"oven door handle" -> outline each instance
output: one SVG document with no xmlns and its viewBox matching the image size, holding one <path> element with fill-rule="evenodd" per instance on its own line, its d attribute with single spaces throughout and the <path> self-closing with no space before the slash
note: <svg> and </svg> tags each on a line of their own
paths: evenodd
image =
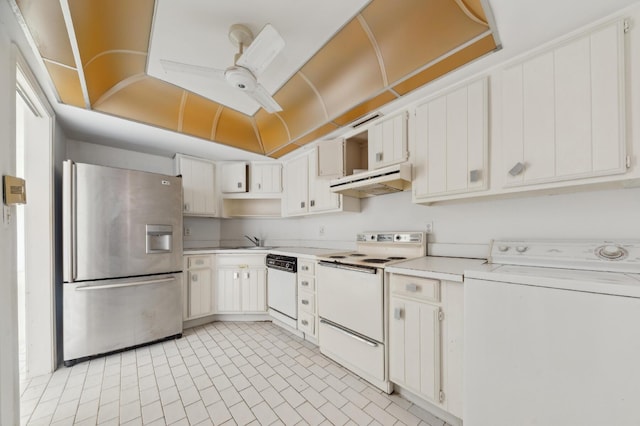
<svg viewBox="0 0 640 426">
<path fill-rule="evenodd" d="M 366 344 L 372 347 L 377 347 L 378 343 L 365 338 L 355 334 L 344 328 L 338 325 L 323 319 L 320 319 L 320 323 L 328 326 L 343 333 L 344 334 L 356 340 Z"/>
<path fill-rule="evenodd" d="M 321 261 L 317 265 L 328 267 L 345 270 L 364 273 L 372 274 L 376 274 L 379 269 L 375 267 L 363 266 L 349 265 L 335 262 Z"/>
</svg>

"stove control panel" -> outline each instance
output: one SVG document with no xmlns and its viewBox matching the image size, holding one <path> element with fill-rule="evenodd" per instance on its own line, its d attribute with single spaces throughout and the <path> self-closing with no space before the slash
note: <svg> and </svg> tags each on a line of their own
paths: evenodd
<svg viewBox="0 0 640 426">
<path fill-rule="evenodd" d="M 577 269 L 640 273 L 640 240 L 618 241 L 563 241 L 553 240 L 549 241 L 541 240 L 519 241 L 497 240 L 491 242 L 489 262 L 492 263 Z"/>
<path fill-rule="evenodd" d="M 357 235 L 357 242 L 368 242 L 391 243 L 422 243 L 426 237 L 424 233 L 420 232 L 390 232 L 376 233 L 370 232 L 372 233 L 362 233 Z"/>
</svg>

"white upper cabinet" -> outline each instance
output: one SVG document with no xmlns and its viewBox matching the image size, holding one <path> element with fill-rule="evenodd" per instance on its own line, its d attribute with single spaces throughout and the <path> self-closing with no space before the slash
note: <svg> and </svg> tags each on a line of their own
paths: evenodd
<svg viewBox="0 0 640 426">
<path fill-rule="evenodd" d="M 252 162 L 250 166 L 250 186 L 249 188 L 250 192 L 258 194 L 265 194 L 282 193 L 282 164 L 270 162 Z"/>
<path fill-rule="evenodd" d="M 411 154 L 414 175 L 413 186 L 413 202 L 430 201 L 438 197 L 488 189 L 488 85 L 487 78 L 483 78 L 418 106 L 412 119 L 413 131 Z"/>
<path fill-rule="evenodd" d="M 176 155 L 177 169 L 177 173 L 182 175 L 183 193 L 183 211 L 185 215 L 204 216 L 216 216 L 217 210 L 217 202 L 215 182 L 215 163 L 202 159 L 180 155 Z"/>
<path fill-rule="evenodd" d="M 287 215 L 294 215 L 305 214 L 308 210 L 308 198 L 309 164 L 308 155 L 304 155 L 287 162 L 284 169 L 285 187 L 285 210 Z"/>
<path fill-rule="evenodd" d="M 336 178 L 344 176 L 345 172 L 344 149 L 344 140 L 341 138 L 338 139 L 321 141 L 316 148 L 317 152 L 317 162 L 318 166 L 317 173 L 317 177 L 330 178 Z"/>
<path fill-rule="evenodd" d="M 506 186 L 525 185 L 624 173 L 626 169 L 624 88 L 624 23 L 620 21 L 598 28 L 587 35 L 572 40 L 503 70 L 502 105 L 503 172 L 506 176 Z"/>
<path fill-rule="evenodd" d="M 368 129 L 368 164 L 369 170 L 377 169 L 386 166 L 403 162 L 408 159 L 407 140 L 407 113 L 402 113 L 375 124 Z"/>
<path fill-rule="evenodd" d="M 318 212 L 340 209 L 340 195 L 331 191 L 330 186 L 330 178 L 319 176 L 320 165 L 319 150 L 312 150 L 309 155 L 309 178 L 308 201 L 309 212 Z"/>
<path fill-rule="evenodd" d="M 221 163 L 221 192 L 226 193 L 236 193 L 247 192 L 247 164 L 244 162 Z"/>
</svg>

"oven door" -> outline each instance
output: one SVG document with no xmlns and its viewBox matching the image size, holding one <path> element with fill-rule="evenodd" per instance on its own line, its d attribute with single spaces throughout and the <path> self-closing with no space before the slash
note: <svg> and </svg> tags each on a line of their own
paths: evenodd
<svg viewBox="0 0 640 426">
<path fill-rule="evenodd" d="M 319 262 L 317 272 L 317 289 L 319 316 L 324 319 L 356 333 L 378 342 L 384 342 L 383 270 L 379 268 L 352 266 L 330 262 Z"/>
</svg>

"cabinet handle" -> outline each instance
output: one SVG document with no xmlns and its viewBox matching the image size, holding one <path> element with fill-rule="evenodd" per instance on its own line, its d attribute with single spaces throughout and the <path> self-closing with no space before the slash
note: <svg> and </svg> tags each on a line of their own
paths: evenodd
<svg viewBox="0 0 640 426">
<path fill-rule="evenodd" d="M 314 207 L 315 205 L 315 200 L 311 200 L 310 203 L 310 207 Z"/>
<path fill-rule="evenodd" d="M 518 162 L 510 169 L 508 173 L 512 176 L 514 176 L 514 177 L 520 174 L 524 171 L 525 167 L 525 164 L 521 162 Z"/>
<path fill-rule="evenodd" d="M 304 201 L 300 203 L 301 208 L 304 208 L 305 206 L 305 202 Z"/>
<path fill-rule="evenodd" d="M 401 319 L 402 319 L 402 308 L 396 307 L 393 312 L 394 319 L 398 320 Z"/>
<path fill-rule="evenodd" d="M 307 266 L 303 266 L 300 268 L 304 271 L 308 271 L 309 269 L 309 267 Z"/>
<path fill-rule="evenodd" d="M 302 281 L 301 284 L 303 286 L 309 286 L 309 285 L 308 281 Z"/>
<path fill-rule="evenodd" d="M 304 305 L 309 305 L 309 300 L 303 299 L 302 298 L 301 303 Z"/>
<path fill-rule="evenodd" d="M 473 183 L 481 180 L 482 174 L 480 169 L 474 169 L 476 170 L 471 170 L 469 173 L 469 181 Z"/>
<path fill-rule="evenodd" d="M 416 292 L 418 291 L 418 287 L 416 284 L 412 283 L 408 284 L 406 284 L 406 291 L 411 292 Z"/>
<path fill-rule="evenodd" d="M 198 275 L 196 274 L 192 274 L 191 279 L 192 282 L 197 282 L 198 280 Z"/>
<path fill-rule="evenodd" d="M 308 324 L 308 321 L 306 320 L 301 320 L 301 324 L 305 326 L 309 325 Z"/>
<path fill-rule="evenodd" d="M 184 206 L 184 211 L 188 211 L 186 212 L 190 211 L 190 205 L 189 203 L 185 203 Z"/>
<path fill-rule="evenodd" d="M 237 279 L 239 278 L 239 274 L 238 272 L 234 272 L 233 275 L 233 279 Z"/>
<path fill-rule="evenodd" d="M 245 273 L 245 278 L 248 279 L 249 279 L 250 275 L 250 273 L 248 272 Z"/>
<path fill-rule="evenodd" d="M 383 160 L 383 152 L 379 152 L 375 154 L 376 162 L 379 162 Z"/>
<path fill-rule="evenodd" d="M 261 189 L 261 183 L 258 183 L 257 185 L 258 189 Z"/>
<path fill-rule="evenodd" d="M 240 188 L 238 189 L 242 188 L 242 182 L 238 182 L 237 184 L 237 188 Z"/>
</svg>

